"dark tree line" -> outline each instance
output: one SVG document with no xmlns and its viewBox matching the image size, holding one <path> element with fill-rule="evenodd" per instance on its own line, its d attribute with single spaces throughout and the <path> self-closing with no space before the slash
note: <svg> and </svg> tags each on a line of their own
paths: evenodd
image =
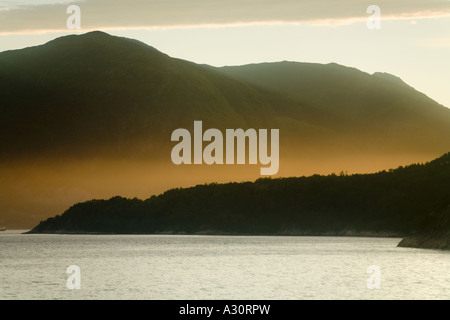
<svg viewBox="0 0 450 320">
<path fill-rule="evenodd" d="M 320 176 L 274 179 L 260 179 L 254 182 L 201 185 L 192 188 L 170 190 L 161 195 L 144 200 L 117 197 L 107 200 L 94 200 L 74 205 L 63 214 L 42 222 L 31 231 L 36 233 L 73 232 L 114 233 L 141 233 L 145 234 L 170 232 L 177 233 L 277 234 L 320 235 L 340 235 L 350 231 L 358 233 L 369 233 L 401 236 L 419 231 L 432 222 L 436 215 L 442 214 L 450 204 L 450 153 L 427 164 L 419 164 L 393 170 L 363 175 Z"/>
</svg>

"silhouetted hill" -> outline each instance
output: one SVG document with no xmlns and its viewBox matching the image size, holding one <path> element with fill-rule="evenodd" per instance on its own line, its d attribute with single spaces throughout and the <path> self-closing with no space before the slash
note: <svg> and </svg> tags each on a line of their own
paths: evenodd
<svg viewBox="0 0 450 320">
<path fill-rule="evenodd" d="M 111 156 L 128 158 L 132 156 L 159 157 L 162 150 L 171 149 L 170 135 L 176 128 L 192 128 L 194 120 L 202 120 L 206 126 L 222 129 L 231 128 L 282 128 L 284 119 L 290 118 L 290 125 L 297 129 L 314 130 L 313 125 L 308 125 L 307 107 L 299 103 L 235 80 L 207 67 L 172 58 L 138 41 L 116 37 L 100 32 L 94 32 L 83 35 L 61 37 L 42 46 L 0 53 L 0 85 L 2 89 L 0 132 L 1 158 L 16 157 L 29 158 L 37 154 L 90 156 L 97 156 L 106 153 Z"/>
<path fill-rule="evenodd" d="M 394 149 L 398 152 L 427 152 L 447 152 L 450 141 L 450 110 L 439 104 L 406 84 L 398 77 L 385 73 L 367 74 L 356 69 L 343 66 L 333 63 L 325 65 L 310 63 L 287 62 L 255 64 L 243 66 L 220 68 L 224 73 L 235 78 L 284 95 L 303 103 L 314 106 L 321 124 L 331 129 L 335 132 L 344 133 L 357 137 L 353 143 L 358 144 L 362 141 L 375 150 L 387 152 Z"/>
<path fill-rule="evenodd" d="M 341 235 L 402 236 L 420 231 L 428 223 L 433 212 L 440 212 L 450 204 L 450 153 L 440 158 L 424 165 L 412 165 L 404 168 L 367 175 L 335 176 L 314 176 L 306 178 L 260 179 L 255 182 L 201 185 L 192 188 L 170 190 L 159 196 L 154 196 L 147 200 L 129 199 L 115 197 L 109 200 L 95 200 L 75 205 L 61 215 L 42 222 L 30 232 L 35 233 L 134 233 L 243 234 L 296 235 Z"/>
<path fill-rule="evenodd" d="M 0 85 L 2 89 L 0 128 L 1 159 L 29 158 L 35 155 L 87 157 L 105 154 L 116 157 L 160 157 L 162 150 L 171 149 L 170 133 L 177 128 L 191 128 L 194 120 L 202 120 L 207 128 L 278 128 L 282 132 L 281 147 L 284 157 L 290 159 L 307 154 L 334 156 L 358 152 L 368 154 L 384 154 L 388 153 L 435 156 L 450 150 L 450 111 L 404 83 L 396 77 L 382 73 L 372 76 L 355 69 L 333 64 L 327 65 L 287 62 L 223 68 L 214 68 L 172 58 L 139 41 L 111 36 L 101 32 L 93 32 L 83 35 L 62 37 L 41 46 L 0 53 Z"/>
<path fill-rule="evenodd" d="M 450 250 L 450 205 L 448 206 L 441 206 L 434 210 L 428 213 L 421 224 L 421 227 L 418 232 L 414 232 L 407 236 L 399 245 L 401 247 L 411 247 L 431 249 L 441 249 Z M 437 168 L 445 168 L 450 166 L 450 154 L 448 154 L 436 160 L 430 163 Z M 438 187 L 447 188 L 446 184 L 436 186 Z M 444 173 L 443 173 L 444 177 L 449 177 Z"/>
</svg>

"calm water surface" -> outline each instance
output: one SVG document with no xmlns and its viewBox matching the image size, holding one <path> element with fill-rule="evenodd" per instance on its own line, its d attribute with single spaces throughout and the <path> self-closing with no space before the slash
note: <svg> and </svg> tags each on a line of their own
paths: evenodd
<svg viewBox="0 0 450 320">
<path fill-rule="evenodd" d="M 16 232 L 1 232 L 0 237 L 0 299 L 238 299 L 450 299 L 450 252 L 430 250 L 396 248 L 401 239 L 310 237 L 149 236 L 89 235 L 23 235 Z M 81 290 L 69 290 L 66 283 L 69 276 L 65 270 L 72 265 L 79 266 L 81 271 Z M 367 280 L 377 275 L 367 273 L 368 266 L 378 266 L 380 270 L 380 290 L 368 289 Z"/>
</svg>

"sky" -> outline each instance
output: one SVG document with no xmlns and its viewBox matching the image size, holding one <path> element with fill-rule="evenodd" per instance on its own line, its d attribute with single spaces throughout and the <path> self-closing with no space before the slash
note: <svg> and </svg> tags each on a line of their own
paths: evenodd
<svg viewBox="0 0 450 320">
<path fill-rule="evenodd" d="M 69 34 L 79 34 L 94 30 L 101 30 L 111 34 L 140 40 L 173 57 L 189 60 L 198 63 L 219 66 L 290 60 L 302 62 L 329 63 L 333 62 L 356 68 L 368 73 L 387 72 L 398 76 L 410 85 L 445 106 L 450 107 L 450 0 L 381 0 L 371 1 L 349 0 L 334 1 L 328 0 L 161 0 L 90 0 L 76 1 L 54 0 L 15 0 L 11 1 L 0 1 L 0 51 L 16 49 L 42 44 L 57 37 Z M 81 11 L 81 30 L 68 29 L 66 22 L 70 15 L 66 12 L 69 5 L 78 5 Z M 373 12 L 366 12 L 371 4 L 380 8 L 380 29 L 370 29 L 366 21 L 373 18 Z"/>
</svg>

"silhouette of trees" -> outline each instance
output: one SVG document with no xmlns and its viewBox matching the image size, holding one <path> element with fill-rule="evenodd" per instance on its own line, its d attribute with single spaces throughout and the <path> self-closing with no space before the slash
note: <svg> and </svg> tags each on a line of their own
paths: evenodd
<svg viewBox="0 0 450 320">
<path fill-rule="evenodd" d="M 87 232 L 110 233 L 159 233 L 163 232 L 184 233 L 193 233 L 202 232 L 240 234 L 305 234 L 312 235 L 335 234 L 344 234 L 348 231 L 376 233 L 385 233 L 401 236 L 419 230 L 431 221 L 433 213 L 441 212 L 450 205 L 450 153 L 438 159 L 426 164 L 403 167 L 387 172 L 383 171 L 376 174 L 338 175 L 274 179 L 260 179 L 254 182 L 201 185 L 186 189 L 174 189 L 145 200 L 117 197 L 107 200 L 94 200 L 74 205 L 62 215 L 40 223 L 32 232 Z"/>
</svg>

